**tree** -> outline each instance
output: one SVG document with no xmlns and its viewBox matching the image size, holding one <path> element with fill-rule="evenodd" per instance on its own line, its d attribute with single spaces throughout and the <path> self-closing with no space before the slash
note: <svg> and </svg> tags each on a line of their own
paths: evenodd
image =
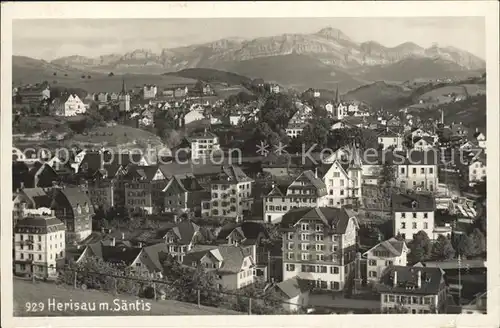
<svg viewBox="0 0 500 328">
<path fill-rule="evenodd" d="M 437 240 L 432 246 L 432 257 L 437 260 L 448 260 L 454 258 L 455 254 L 455 251 L 451 243 L 450 239 L 449 239 L 443 235 L 440 235 Z"/>
<path fill-rule="evenodd" d="M 86 77 L 89 79 L 91 79 L 91 76 L 89 75 Z"/>
<path fill-rule="evenodd" d="M 471 248 L 470 252 L 471 256 L 478 256 L 484 254 L 485 251 L 486 253 L 486 238 L 481 231 L 477 228 L 475 228 L 469 236 L 471 240 Z"/>
<path fill-rule="evenodd" d="M 380 185 L 385 188 L 389 188 L 393 186 L 396 179 L 395 168 L 395 166 L 386 161 L 382 166 L 381 170 L 380 171 Z"/>
<path fill-rule="evenodd" d="M 414 263 L 420 262 L 426 260 L 430 257 L 431 253 L 432 247 L 430 239 L 425 231 L 420 231 L 413 236 L 413 240 L 408 244 L 410 251 L 408 258 L 409 262 Z"/>
<path fill-rule="evenodd" d="M 57 73 L 55 72 L 54 71 L 53 76 L 57 76 Z"/>
<path fill-rule="evenodd" d="M 453 236 L 453 243 L 458 255 L 459 255 L 466 258 L 470 256 L 471 256 L 471 252 L 473 247 L 472 244 L 472 240 L 468 235 L 464 234 L 457 234 Z"/>
<path fill-rule="evenodd" d="M 84 75 L 82 75 L 81 78 L 84 79 L 87 77 Z"/>
<path fill-rule="evenodd" d="M 115 73 L 111 72 L 107 75 L 110 77 L 114 76 L 114 74 Z"/>
</svg>

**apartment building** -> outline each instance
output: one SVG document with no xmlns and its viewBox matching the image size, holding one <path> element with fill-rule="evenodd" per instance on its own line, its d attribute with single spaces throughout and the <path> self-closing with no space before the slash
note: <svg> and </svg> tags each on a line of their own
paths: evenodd
<svg viewBox="0 0 500 328">
<path fill-rule="evenodd" d="M 438 173 L 439 153 L 435 151 L 420 151 L 410 150 L 406 152 L 392 151 L 365 152 L 363 155 L 363 161 L 362 170 L 363 178 L 366 176 L 371 177 L 379 175 L 384 163 L 394 166 L 396 176 L 395 181 L 396 185 L 403 189 L 409 189 L 419 191 L 427 191 L 434 192 L 438 184 Z"/>
<path fill-rule="evenodd" d="M 200 246 L 195 247 L 192 252 L 188 253 L 184 258 L 183 264 L 192 267 L 202 266 L 206 270 L 215 274 L 217 285 L 221 288 L 228 290 L 236 290 L 253 284 L 255 280 L 255 263 L 252 254 L 251 248 L 247 247 L 223 245 L 217 246 Z"/>
<path fill-rule="evenodd" d="M 294 208 L 307 207 L 320 207 L 327 206 L 328 201 L 327 197 L 327 189 L 325 184 L 318 176 L 317 171 L 314 173 L 309 170 L 302 173 L 290 184 L 286 186 L 275 185 L 271 191 L 265 196 L 263 209 L 264 220 L 269 223 L 279 223 L 284 215 L 290 210 Z"/>
<path fill-rule="evenodd" d="M 283 216 L 280 227 L 283 232 L 283 280 L 297 277 L 308 281 L 312 285 L 318 288 L 328 290 L 343 290 L 350 275 L 354 273 L 357 233 L 359 227 L 356 218 L 345 209 L 322 207 L 310 207 L 305 208 L 293 209 Z"/>
<path fill-rule="evenodd" d="M 210 188 L 211 200 L 202 202 L 202 216 L 214 216 L 235 218 L 238 220 L 243 218 L 243 214 L 251 209 L 253 203 L 252 190 L 253 179 L 249 178 L 239 167 L 232 165 L 221 167 L 221 172 L 215 177 L 210 180 Z"/>
<path fill-rule="evenodd" d="M 215 156 L 220 149 L 219 138 L 214 134 L 206 130 L 204 132 L 193 135 L 188 138 L 188 142 L 190 143 L 191 153 L 191 160 L 198 160 L 204 158 L 210 158 L 210 156 Z"/>
<path fill-rule="evenodd" d="M 397 239 L 393 237 L 376 245 L 362 255 L 367 261 L 367 283 L 378 283 L 383 274 L 387 268 L 395 265 L 398 266 L 407 266 L 407 260 L 408 248 L 404 240 L 397 240 Z"/>
<path fill-rule="evenodd" d="M 167 181 L 163 173 L 160 169 L 158 165 L 146 166 L 128 166 L 127 172 L 124 178 L 125 194 L 125 207 L 130 211 L 138 212 L 143 211 L 149 214 L 158 213 L 164 211 L 164 195 L 163 191 L 167 185 Z"/>
<path fill-rule="evenodd" d="M 56 218 L 53 212 L 49 211 L 38 215 L 30 215 L 19 220 L 14 228 L 14 273 L 21 275 L 34 275 L 40 278 L 53 278 L 57 277 L 57 260 L 65 258 L 65 224 Z"/>
<path fill-rule="evenodd" d="M 414 234 L 418 233 L 420 231 L 425 231 L 431 240 L 434 235 L 434 212 L 436 207 L 433 195 L 415 194 L 393 194 L 392 197 L 391 202 L 393 214 L 393 230 L 395 235 L 400 234 L 403 239 L 407 240 L 411 240 Z"/>
<path fill-rule="evenodd" d="M 447 296 L 447 286 L 444 277 L 444 272 L 439 268 L 435 268 L 399 266 L 392 266 L 381 278 L 378 290 L 380 292 L 381 306 L 381 310 L 384 314 L 395 308 L 402 308 L 407 310 L 409 314 L 444 313 Z"/>
<path fill-rule="evenodd" d="M 46 192 L 43 188 L 21 188 L 13 194 L 13 227 L 15 227 L 18 220 L 22 219 L 26 215 L 27 211 L 34 210 L 50 211 L 52 196 L 50 192 Z"/>
</svg>

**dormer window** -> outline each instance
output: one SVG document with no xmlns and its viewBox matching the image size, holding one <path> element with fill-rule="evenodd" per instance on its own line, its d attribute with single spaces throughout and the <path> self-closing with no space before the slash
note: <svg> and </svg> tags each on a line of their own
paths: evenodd
<svg viewBox="0 0 500 328">
<path fill-rule="evenodd" d="M 412 204 L 412 209 L 416 209 L 418 205 L 417 201 L 413 200 L 415 201 L 412 201 L 411 206 Z"/>
</svg>

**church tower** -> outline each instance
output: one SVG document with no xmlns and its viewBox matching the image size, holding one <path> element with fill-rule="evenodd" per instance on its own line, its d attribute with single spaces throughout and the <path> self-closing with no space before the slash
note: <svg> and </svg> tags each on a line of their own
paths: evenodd
<svg viewBox="0 0 500 328">
<path fill-rule="evenodd" d="M 119 105 L 120 111 L 124 111 L 126 112 L 130 111 L 130 96 L 126 90 L 125 83 L 124 79 L 123 81 L 122 79 L 122 89 L 119 95 Z"/>
</svg>

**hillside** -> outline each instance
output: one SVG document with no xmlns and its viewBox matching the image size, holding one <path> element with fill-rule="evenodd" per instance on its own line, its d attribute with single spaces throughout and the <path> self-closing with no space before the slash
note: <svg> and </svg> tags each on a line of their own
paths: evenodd
<svg viewBox="0 0 500 328">
<path fill-rule="evenodd" d="M 443 78 L 465 78 L 469 76 L 477 75 L 477 71 L 465 70 L 459 65 L 452 61 L 434 58 L 425 58 L 411 57 L 391 64 L 383 65 L 379 65 L 357 69 L 353 72 L 364 79 L 374 81 L 382 80 L 387 81 L 403 81 L 412 80 L 420 78 L 434 79 Z"/>
<path fill-rule="evenodd" d="M 242 313 L 225 309 L 203 306 L 197 307 L 199 305 L 169 300 L 161 301 L 149 300 L 127 295 L 115 295 L 96 290 L 87 290 L 75 289 L 68 286 L 56 285 L 49 283 L 24 281 L 16 278 L 13 284 L 13 306 L 14 316 L 24 317 L 43 316 L 97 316 L 106 315 L 108 316 L 119 315 L 125 316 L 130 315 L 198 315 L 237 315 Z M 47 305 L 47 300 L 53 298 L 60 302 L 95 303 L 97 308 L 100 304 L 107 303 L 109 307 L 108 311 L 98 309 L 94 312 L 77 311 L 73 310 L 56 312 L 48 310 Z M 129 311 L 112 311 L 116 299 L 120 300 L 120 305 L 122 300 L 129 304 L 139 302 L 150 303 L 151 307 L 150 311 L 134 311 L 131 307 Z M 28 312 L 26 306 L 28 302 L 39 304 L 42 303 L 46 306 L 38 312 Z"/>
<path fill-rule="evenodd" d="M 111 54 L 93 58 L 88 58 L 80 56 L 69 56 L 56 59 L 53 63 L 64 66 L 93 69 L 98 71 L 109 70 L 131 73 L 143 72 L 148 73 L 153 73 L 159 70 L 168 71 L 177 71 L 188 68 L 215 68 L 226 62 L 238 62 L 273 56 L 285 56 L 293 54 L 311 55 L 325 64 L 339 68 L 349 68 L 354 67 L 392 64 L 411 57 L 426 58 L 436 58 L 452 62 L 464 69 L 476 69 L 485 67 L 484 60 L 458 48 L 434 46 L 428 48 L 424 48 L 411 42 L 406 42 L 394 47 L 386 47 L 373 41 L 368 40 L 362 43 L 355 42 L 347 35 L 337 28 L 326 27 L 314 33 L 307 34 L 289 33 L 266 37 L 261 37 L 249 40 L 233 39 L 223 39 L 201 44 L 197 44 L 181 47 L 164 49 L 157 53 L 147 49 L 137 49 L 123 54 Z"/>
<path fill-rule="evenodd" d="M 185 69 L 177 72 L 173 72 L 165 73 L 162 75 L 170 76 L 174 76 L 186 78 L 208 82 L 216 82 L 225 83 L 229 85 L 240 85 L 252 82 L 250 78 L 230 72 L 223 71 L 214 69 L 204 68 L 192 68 L 190 69 Z"/>
<path fill-rule="evenodd" d="M 343 70 L 329 66 L 319 60 L 307 55 L 295 54 L 281 56 L 273 56 L 247 60 L 239 62 L 230 62 L 222 64 L 224 69 L 230 71 L 253 78 L 261 78 L 266 81 L 279 83 L 291 88 L 300 89 L 306 89 L 310 87 L 322 89 L 335 89 L 338 85 L 341 92 L 357 87 L 365 83 L 365 81 L 354 78 Z"/>
<path fill-rule="evenodd" d="M 163 144 L 159 137 L 149 132 L 144 130 L 123 125 L 114 125 L 116 126 L 104 127 L 96 127 L 87 133 L 81 134 L 75 134 L 68 142 L 72 144 L 80 144 L 81 146 L 91 144 L 94 146 L 102 145 L 112 147 L 116 146 L 120 147 L 129 146 L 134 146 L 138 148 L 149 145 L 152 147 L 155 146 L 162 146 Z"/>
<path fill-rule="evenodd" d="M 362 86 L 354 90 L 353 89 L 340 97 L 344 100 L 354 100 L 362 102 L 368 105 L 374 109 L 378 109 L 382 108 L 387 109 L 398 109 L 402 106 L 406 105 L 410 99 L 412 91 L 400 85 L 391 84 L 381 81 L 374 83 Z"/>
<path fill-rule="evenodd" d="M 108 74 L 104 74 L 92 72 L 83 72 L 77 69 L 67 68 L 31 58 L 18 56 L 13 56 L 13 86 L 38 83 L 43 81 L 47 81 L 53 86 L 63 86 L 67 88 L 83 89 L 90 93 L 95 92 L 119 92 L 122 87 L 122 81 L 125 81 L 127 88 L 132 89 L 137 87 L 141 87 L 145 84 L 156 84 L 160 88 L 169 87 L 173 85 L 182 84 L 192 85 L 197 81 L 186 77 L 172 75 L 144 74 L 129 74 L 108 76 Z M 83 74 L 86 78 L 81 78 Z"/>
</svg>

